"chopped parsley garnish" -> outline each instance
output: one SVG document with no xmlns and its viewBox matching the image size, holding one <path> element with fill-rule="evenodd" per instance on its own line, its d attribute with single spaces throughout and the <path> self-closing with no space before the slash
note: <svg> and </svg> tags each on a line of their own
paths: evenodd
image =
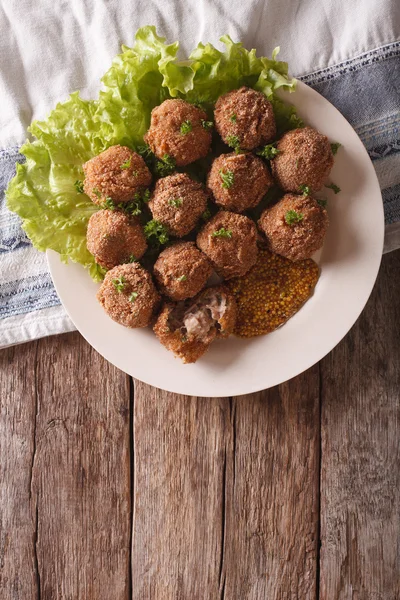
<svg viewBox="0 0 400 600">
<path fill-rule="evenodd" d="M 240 141 L 237 135 L 229 135 L 228 137 L 227 135 L 226 141 L 227 145 L 228 145 L 234 149 L 238 152 L 240 151 Z"/>
<path fill-rule="evenodd" d="M 237 116 L 234 112 L 230 117 L 230 121 L 236 123 L 237 121 Z"/>
<path fill-rule="evenodd" d="M 223 188 L 228 189 L 234 184 L 234 174 L 232 171 L 228 170 L 224 173 L 221 169 L 219 172 L 222 182 L 222 184 L 221 184 Z"/>
<path fill-rule="evenodd" d="M 115 210 L 117 207 L 113 201 L 111 197 L 107 197 L 105 202 L 104 202 L 102 206 L 104 209 Z"/>
<path fill-rule="evenodd" d="M 153 219 L 147 222 L 144 227 L 144 232 L 146 237 L 149 242 L 155 245 L 163 245 L 169 242 L 169 236 L 167 228 L 163 224 L 158 221 Z"/>
<path fill-rule="evenodd" d="M 136 216 L 140 215 L 142 212 L 142 203 L 147 203 L 150 198 L 150 190 L 146 189 L 144 192 L 140 193 L 141 192 L 136 192 L 133 200 L 126 204 L 120 207 L 122 211 L 129 215 Z"/>
<path fill-rule="evenodd" d="M 326 208 L 327 204 L 327 200 L 323 198 L 319 198 L 321 199 L 317 199 L 317 202 L 321 207 Z"/>
<path fill-rule="evenodd" d="M 232 231 L 223 227 L 220 228 L 220 229 L 213 232 L 212 235 L 213 237 L 232 238 Z"/>
<path fill-rule="evenodd" d="M 142 198 L 143 202 L 147 204 L 149 202 L 151 195 L 150 189 L 148 188 L 146 188 L 142 194 Z"/>
<path fill-rule="evenodd" d="M 128 203 L 123 207 L 123 211 L 127 214 L 129 215 L 136 216 L 140 215 L 142 211 L 142 198 L 139 192 L 135 192 L 134 199 Z"/>
<path fill-rule="evenodd" d="M 331 143 L 330 146 L 331 146 L 331 150 L 333 155 L 337 155 L 336 154 L 338 150 L 341 145 L 340 143 Z"/>
<path fill-rule="evenodd" d="M 335 194 L 337 194 L 341 191 L 340 187 L 339 187 L 333 183 L 329 184 L 324 186 L 327 187 L 325 188 L 332 189 Z"/>
<path fill-rule="evenodd" d="M 130 168 L 131 164 L 131 157 L 125 161 L 120 167 L 123 170 Z"/>
<path fill-rule="evenodd" d="M 297 223 L 301 222 L 304 216 L 303 214 L 298 212 L 294 210 L 288 210 L 285 215 L 285 220 L 288 225 L 293 225 Z"/>
<path fill-rule="evenodd" d="M 92 190 L 95 195 L 99 198 L 103 195 L 101 193 L 97 188 L 93 188 L 93 190 Z"/>
<path fill-rule="evenodd" d="M 214 123 L 211 121 L 207 121 L 203 119 L 202 118 L 201 123 L 202 127 L 206 130 L 210 130 L 214 127 Z"/>
<path fill-rule="evenodd" d="M 161 160 L 157 160 L 155 167 L 155 171 L 158 176 L 164 177 L 172 173 L 175 168 L 176 164 L 175 160 L 166 153 Z"/>
<path fill-rule="evenodd" d="M 185 135 L 192 131 L 192 125 L 190 120 L 183 121 L 180 127 L 180 133 L 183 135 Z"/>
<path fill-rule="evenodd" d="M 172 198 L 168 200 L 168 203 L 170 206 L 179 207 L 183 204 L 183 202 L 181 198 Z"/>
<path fill-rule="evenodd" d="M 131 302 L 135 302 L 135 300 L 136 300 L 138 296 L 138 292 L 133 291 L 129 296 L 129 301 Z"/>
<path fill-rule="evenodd" d="M 182 276 L 176 278 L 176 279 L 178 282 L 182 282 L 187 280 L 187 276 L 186 275 L 182 275 Z"/>
<path fill-rule="evenodd" d="M 133 263 L 138 261 L 138 259 L 132 254 L 131 254 L 127 262 L 129 263 Z"/>
<path fill-rule="evenodd" d="M 201 218 L 205 221 L 207 221 L 211 216 L 211 212 L 209 208 L 207 207 L 205 211 L 202 213 Z"/>
<path fill-rule="evenodd" d="M 257 155 L 262 157 L 268 160 L 272 160 L 276 156 L 278 155 L 280 151 L 276 148 L 274 144 L 268 144 L 256 152 Z"/>
<path fill-rule="evenodd" d="M 118 278 L 112 280 L 112 282 L 116 290 L 120 293 L 123 291 L 126 281 L 124 276 L 123 275 Z"/>
<path fill-rule="evenodd" d="M 76 180 L 74 184 L 76 191 L 81 194 L 82 193 L 84 192 L 83 182 L 80 180 Z"/>
<path fill-rule="evenodd" d="M 305 184 L 303 184 L 299 186 L 299 190 L 303 193 L 304 196 L 309 196 L 311 195 L 311 191 L 310 187 Z"/>
<path fill-rule="evenodd" d="M 141 145 L 136 148 L 136 152 L 146 161 L 146 159 L 152 159 L 154 158 L 154 154 L 148 144 L 144 144 L 146 145 Z"/>
</svg>

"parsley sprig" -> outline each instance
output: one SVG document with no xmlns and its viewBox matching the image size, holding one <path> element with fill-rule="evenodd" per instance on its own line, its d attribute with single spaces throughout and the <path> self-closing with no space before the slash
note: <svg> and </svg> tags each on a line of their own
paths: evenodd
<svg viewBox="0 0 400 600">
<path fill-rule="evenodd" d="M 311 194 L 311 189 L 308 185 L 304 184 L 303 184 L 299 186 L 299 190 L 303 193 L 304 196 L 310 196 Z"/>
<path fill-rule="evenodd" d="M 240 152 L 240 141 L 238 136 L 236 135 L 229 135 L 228 137 L 227 135 L 226 141 L 227 145 L 231 147 L 238 153 Z"/>
<path fill-rule="evenodd" d="M 331 146 L 331 150 L 333 155 L 337 155 L 336 154 L 338 150 L 341 146 L 341 144 L 339 143 L 331 143 L 330 146 Z"/>
<path fill-rule="evenodd" d="M 181 276 L 176 278 L 176 281 L 181 282 L 182 282 L 187 280 L 187 276 L 185 275 L 181 275 Z"/>
<path fill-rule="evenodd" d="M 285 220 L 287 224 L 291 226 L 302 221 L 304 217 L 305 216 L 301 213 L 294 210 L 288 210 L 285 215 Z"/>
<path fill-rule="evenodd" d="M 165 154 L 161 159 L 156 161 L 155 170 L 156 174 L 161 177 L 164 177 L 172 173 L 176 166 L 176 162 L 172 156 Z"/>
<path fill-rule="evenodd" d="M 167 244 L 169 240 L 169 236 L 168 231 L 165 225 L 154 219 L 152 219 L 145 224 L 144 229 L 145 236 L 149 243 L 154 246 L 163 245 Z"/>
<path fill-rule="evenodd" d="M 231 238 L 232 238 L 232 230 L 221 227 L 220 229 L 215 231 L 212 233 L 212 237 Z"/>
<path fill-rule="evenodd" d="M 333 190 L 334 193 L 337 194 L 341 191 L 341 188 L 336 185 L 337 184 L 332 183 L 324 186 L 327 188 Z"/>
<path fill-rule="evenodd" d="M 83 182 L 80 180 L 76 180 L 74 184 L 76 191 L 81 194 L 85 192 L 84 191 Z"/>
<path fill-rule="evenodd" d="M 185 135 L 192 131 L 192 124 L 190 120 L 183 121 L 180 127 L 180 133 L 183 135 Z"/>
<path fill-rule="evenodd" d="M 274 144 L 269 144 L 256 151 L 256 154 L 261 157 L 265 158 L 267 160 L 271 160 L 276 157 L 279 153 L 280 152 L 276 147 Z"/>
<path fill-rule="evenodd" d="M 237 121 L 237 116 L 234 112 L 230 117 L 230 121 L 236 123 Z"/>
<path fill-rule="evenodd" d="M 202 127 L 206 130 L 211 130 L 214 126 L 214 125 L 213 121 L 207 121 L 203 119 L 201 119 L 201 123 Z"/>
<path fill-rule="evenodd" d="M 228 170 L 224 173 L 221 169 L 219 172 L 221 180 L 222 180 L 221 186 L 225 189 L 227 189 L 231 188 L 234 183 L 234 174 L 232 171 Z"/>
<path fill-rule="evenodd" d="M 121 276 L 112 280 L 112 282 L 114 286 L 118 293 L 121 293 L 124 289 L 126 281 L 124 276 L 122 274 Z"/>
<path fill-rule="evenodd" d="M 131 157 L 129 157 L 121 166 L 120 164 L 120 169 L 123 170 L 130 168 L 131 164 Z"/>
<path fill-rule="evenodd" d="M 134 291 L 129 295 L 129 301 L 131 302 L 135 302 L 138 296 L 138 292 Z"/>
<path fill-rule="evenodd" d="M 182 206 L 183 202 L 184 201 L 180 198 L 171 198 L 168 200 L 168 204 L 171 206 L 178 207 Z"/>
<path fill-rule="evenodd" d="M 162 159 L 158 159 L 152 151 L 149 145 L 141 145 L 136 148 L 137 153 L 141 155 L 149 169 L 158 177 L 164 177 L 172 173 L 176 165 L 176 161 L 170 155 L 166 154 L 163 155 Z"/>
</svg>

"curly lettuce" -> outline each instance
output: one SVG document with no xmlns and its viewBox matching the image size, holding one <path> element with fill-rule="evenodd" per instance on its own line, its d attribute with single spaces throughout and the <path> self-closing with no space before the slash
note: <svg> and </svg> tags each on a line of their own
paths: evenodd
<svg viewBox="0 0 400 600">
<path fill-rule="evenodd" d="M 210 44 L 199 44 L 186 61 L 177 61 L 178 43 L 167 45 L 164 38 L 158 36 L 154 26 L 146 26 L 137 31 L 133 48 L 124 46 L 102 79 L 104 86 L 97 100 L 88 101 L 81 99 L 77 92 L 73 93 L 66 102 L 58 104 L 45 121 L 34 121 L 28 130 L 35 140 L 26 142 L 21 149 L 26 158 L 26 164 L 17 164 L 17 171 L 6 192 L 8 208 L 21 217 L 23 228 L 36 248 L 42 251 L 53 249 L 59 253 L 63 261 L 71 260 L 85 266 L 94 280 L 102 279 L 104 273 L 86 248 L 86 231 L 89 218 L 98 209 L 75 183 L 83 179 L 82 165 L 89 159 L 116 143 L 134 148 L 143 142 L 143 136 L 149 126 L 151 110 L 166 99 L 178 97 L 211 109 L 217 98 L 227 91 L 246 85 L 261 91 L 273 102 L 279 132 L 301 125 L 294 108 L 277 99 L 276 92 L 279 88 L 294 91 L 295 81 L 289 78 L 287 63 L 277 60 L 277 48 L 270 59 L 256 56 L 255 50 L 246 50 L 241 43 L 234 43 L 229 36 L 221 37 L 226 49 L 222 52 Z"/>
</svg>

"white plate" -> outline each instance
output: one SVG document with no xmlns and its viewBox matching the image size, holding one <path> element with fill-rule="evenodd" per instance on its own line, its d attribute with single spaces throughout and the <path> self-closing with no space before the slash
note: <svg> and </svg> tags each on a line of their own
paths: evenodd
<svg viewBox="0 0 400 600">
<path fill-rule="evenodd" d="M 382 198 L 374 168 L 362 143 L 350 125 L 332 105 L 315 91 L 299 82 L 296 93 L 281 96 L 296 106 L 300 115 L 306 122 L 342 145 L 336 157 L 330 179 L 341 187 L 341 193 L 336 196 L 328 189 L 330 226 L 319 260 L 321 275 L 313 296 L 296 315 L 281 328 L 268 335 L 246 340 L 233 337 L 215 342 L 208 353 L 193 365 L 184 365 L 162 346 L 150 329 L 130 330 L 111 321 L 96 300 L 97 284 L 93 283 L 86 271 L 77 264 L 64 265 L 54 251 L 47 252 L 50 270 L 58 295 L 76 327 L 91 345 L 110 362 L 132 376 L 162 389 L 187 395 L 213 397 L 240 395 L 272 387 L 301 373 L 325 356 L 346 334 L 359 316 L 370 294 L 378 272 L 383 248 L 384 222 Z"/>
</svg>

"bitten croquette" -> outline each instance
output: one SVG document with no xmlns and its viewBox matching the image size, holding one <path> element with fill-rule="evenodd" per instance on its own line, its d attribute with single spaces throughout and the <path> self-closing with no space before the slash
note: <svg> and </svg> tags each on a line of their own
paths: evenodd
<svg viewBox="0 0 400 600">
<path fill-rule="evenodd" d="M 197 245 L 208 257 L 218 275 L 226 279 L 242 276 L 255 264 L 258 252 L 257 241 L 257 231 L 255 223 L 249 217 L 226 211 L 220 211 L 211 219 L 206 224 L 197 236 Z"/>
<path fill-rule="evenodd" d="M 212 193 L 216 203 L 223 208 L 236 212 L 242 212 L 257 205 L 274 183 L 272 178 L 267 168 L 262 160 L 250 153 L 240 154 L 230 153 L 221 155 L 214 160 L 208 176 L 207 184 Z"/>
<path fill-rule="evenodd" d="M 87 230 L 87 248 L 99 265 L 107 269 L 111 269 L 117 265 L 134 261 L 142 257 L 147 248 L 147 243 L 144 235 L 143 228 L 138 219 L 134 217 L 130 217 L 122 212 L 109 210 L 99 210 L 90 217 Z"/>
<path fill-rule="evenodd" d="M 197 248 L 193 242 L 179 242 L 167 248 L 161 252 L 154 266 L 153 273 L 160 290 L 163 294 L 176 301 L 183 300 L 194 296 L 203 289 L 212 272 L 212 267 L 207 257 Z"/>
<path fill-rule="evenodd" d="M 184 166 L 206 156 L 209 152 L 212 136 L 206 125 L 207 121 L 207 114 L 199 108 L 183 100 L 177 99 L 168 99 L 152 110 L 150 127 L 143 140 L 148 144 L 153 152 L 159 159 L 163 159 L 166 155 L 173 158 L 177 166 Z"/>
<path fill-rule="evenodd" d="M 110 199 L 114 204 L 126 203 L 133 199 L 136 193 L 140 193 L 151 184 L 152 176 L 142 157 L 128 148 L 120 145 L 115 145 L 89 160 L 83 166 L 85 176 L 84 183 L 84 191 L 95 204 L 102 206 Z"/>
<path fill-rule="evenodd" d="M 263 93 L 247 87 L 242 87 L 222 95 L 216 102 L 214 114 L 216 129 L 226 144 L 233 147 L 237 146 L 244 150 L 251 150 L 273 140 L 276 134 L 275 119 L 272 106 Z"/>
<path fill-rule="evenodd" d="M 329 223 L 327 211 L 312 197 L 292 194 L 286 194 L 278 203 L 263 212 L 258 223 L 259 227 L 266 236 L 269 248 L 273 252 L 294 261 L 310 258 L 312 254 L 322 247 L 324 239 Z"/>
<path fill-rule="evenodd" d="M 235 326 L 237 310 L 234 296 L 223 286 L 214 286 L 206 289 L 193 299 L 178 303 L 166 303 L 163 307 L 154 327 L 154 331 L 162 344 L 180 358 L 185 363 L 193 363 L 205 353 L 214 339 L 218 337 L 228 337 L 233 331 Z"/>
<path fill-rule="evenodd" d="M 200 217 L 206 208 L 207 204 L 208 195 L 203 185 L 193 180 L 186 173 L 177 173 L 160 179 L 156 183 L 154 191 L 149 202 L 149 207 L 152 213 L 153 218 L 166 226 L 170 234 L 176 237 L 182 237 L 188 234 L 195 226 Z"/>
<path fill-rule="evenodd" d="M 97 299 L 111 318 L 118 323 L 128 328 L 139 328 L 148 326 L 160 301 L 160 297 L 155 287 L 150 273 L 137 263 L 118 265 L 107 272 L 104 280 L 97 295 Z"/>
<path fill-rule="evenodd" d="M 327 137 L 309 126 L 288 131 L 278 142 L 276 146 L 278 154 L 271 162 L 272 174 L 278 184 L 284 191 L 298 193 L 302 191 L 302 187 L 307 186 L 313 192 L 320 190 L 323 186 L 332 168 L 334 161 L 330 143 Z"/>
</svg>

